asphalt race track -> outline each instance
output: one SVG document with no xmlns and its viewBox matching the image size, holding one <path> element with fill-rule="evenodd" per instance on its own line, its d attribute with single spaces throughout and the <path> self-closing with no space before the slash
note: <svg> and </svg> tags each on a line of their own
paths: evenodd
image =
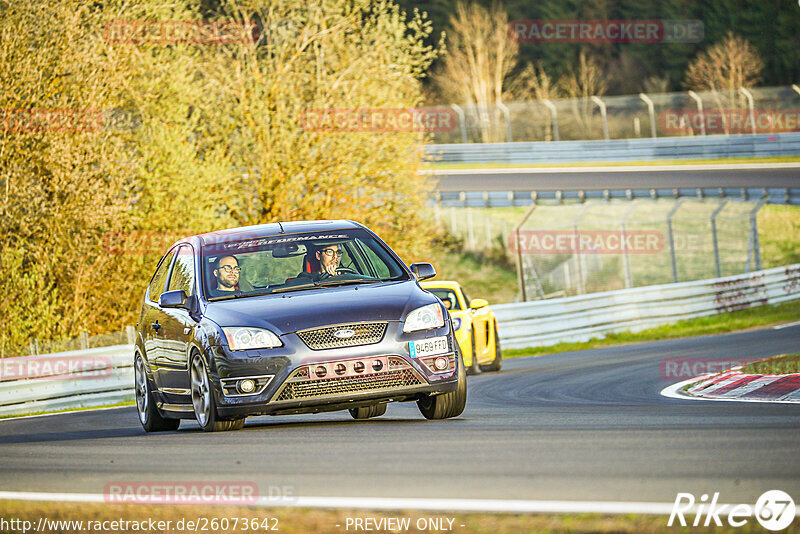
<svg viewBox="0 0 800 534">
<path fill-rule="evenodd" d="M 516 191 L 539 190 L 696 188 L 710 187 L 747 188 L 800 188 L 800 167 L 796 164 L 779 164 L 763 168 L 732 165 L 726 167 L 702 165 L 698 166 L 610 167 L 576 168 L 501 169 L 461 170 L 436 171 L 438 190 L 443 192 L 464 191 Z"/>
<path fill-rule="evenodd" d="M 800 326 L 717 336 L 666 341 L 507 361 L 502 372 L 469 377 L 469 401 L 462 417 L 437 423 L 424 420 L 413 404 L 391 404 L 386 415 L 376 420 L 354 422 L 346 412 L 318 415 L 250 418 L 241 432 L 207 434 L 200 431 L 195 421 L 183 421 L 180 431 L 146 435 L 139 424 L 134 407 L 24 419 L 0 421 L 0 480 L 4 491 L 76 492 L 102 494 L 106 483 L 140 481 L 191 481 L 206 480 L 256 482 L 262 496 L 282 486 L 296 496 L 468 498 L 674 502 L 677 492 L 720 493 L 720 502 L 752 503 L 765 490 L 780 489 L 792 495 L 800 495 L 800 405 L 680 400 L 660 396 L 661 389 L 686 377 L 662 378 L 665 358 L 712 360 L 753 359 L 797 350 Z"/>
</svg>

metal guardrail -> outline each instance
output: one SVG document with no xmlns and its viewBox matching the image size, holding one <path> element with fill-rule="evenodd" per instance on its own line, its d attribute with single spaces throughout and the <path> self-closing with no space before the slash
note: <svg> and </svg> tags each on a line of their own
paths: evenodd
<svg viewBox="0 0 800 534">
<path fill-rule="evenodd" d="M 119 345 L 107 347 L 51 354 L 0 359 L 0 415 L 15 415 L 106 405 L 134 399 L 133 345 Z"/>
<path fill-rule="evenodd" d="M 741 275 L 675 284 L 645 287 L 533 302 L 492 306 L 498 320 L 502 348 L 519 348 L 573 341 L 583 341 L 612 332 L 637 331 L 685 319 L 800 298 L 800 264 Z M 0 415 L 13 415 L 111 404 L 134 399 L 133 345 L 117 346 L 37 356 L 7 358 L 0 361 Z"/>
<path fill-rule="evenodd" d="M 617 161 L 643 161 L 685 159 L 712 159 L 738 157 L 763 157 L 800 155 L 800 133 L 748 134 L 622 139 L 610 140 L 490 143 L 433 144 L 425 146 L 425 154 L 440 162 L 453 163 L 545 163 Z"/>
<path fill-rule="evenodd" d="M 673 323 L 679 320 L 711 315 L 760 305 L 773 304 L 800 298 L 800 263 L 790 266 L 758 271 L 747 274 L 713 279 L 619 290 L 565 298 L 492 306 L 497 318 L 502 348 L 521 348 L 552 345 L 561 342 L 581 342 L 610 333 L 628 331 L 635 332 L 654 327 Z"/>
<path fill-rule="evenodd" d="M 766 203 L 777 204 L 800 205 L 800 188 L 686 188 L 660 189 L 606 189 L 560 190 L 498 191 L 468 191 L 436 192 L 430 197 L 433 202 L 444 207 L 501 207 L 526 206 L 541 202 L 557 203 L 593 200 L 677 199 L 681 198 L 708 199 L 726 199 L 750 201 L 756 201 L 764 199 Z"/>
</svg>

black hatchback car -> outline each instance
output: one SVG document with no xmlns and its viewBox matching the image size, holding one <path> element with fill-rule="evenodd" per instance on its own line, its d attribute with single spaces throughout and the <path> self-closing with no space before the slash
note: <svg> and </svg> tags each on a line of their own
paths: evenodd
<svg viewBox="0 0 800 534">
<path fill-rule="evenodd" d="M 432 265 L 420 262 L 407 267 L 383 241 L 363 225 L 350 221 L 314 221 L 269 224 L 232 229 L 188 237 L 174 244 L 160 261 L 145 294 L 137 329 L 134 359 L 137 410 L 145 431 L 177 429 L 181 419 L 195 418 L 204 431 L 240 429 L 246 416 L 313 413 L 348 409 L 353 418 L 364 419 L 384 414 L 389 401 L 416 401 L 422 414 L 430 420 L 460 416 L 466 401 L 466 377 L 448 313 L 439 299 L 420 288 L 417 281 L 436 275 Z"/>
</svg>

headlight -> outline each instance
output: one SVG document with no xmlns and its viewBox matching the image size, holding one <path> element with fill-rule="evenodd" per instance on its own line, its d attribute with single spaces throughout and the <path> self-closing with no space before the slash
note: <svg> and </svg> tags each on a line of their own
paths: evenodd
<svg viewBox="0 0 800 534">
<path fill-rule="evenodd" d="M 242 327 L 225 327 L 223 330 L 231 350 L 238 350 L 268 348 L 282 347 L 282 343 L 274 333 L 266 329 Z"/>
<path fill-rule="evenodd" d="M 403 328 L 403 332 L 411 332 L 444 326 L 444 320 L 441 307 L 438 303 L 433 303 L 416 309 L 410 312 L 406 318 Z"/>
<path fill-rule="evenodd" d="M 461 326 L 462 321 L 461 318 L 455 317 L 457 318 L 452 318 L 452 322 L 454 331 L 458 331 Z"/>
</svg>

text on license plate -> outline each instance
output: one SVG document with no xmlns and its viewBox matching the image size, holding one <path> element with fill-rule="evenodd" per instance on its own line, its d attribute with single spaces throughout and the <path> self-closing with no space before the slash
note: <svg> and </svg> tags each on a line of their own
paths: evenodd
<svg viewBox="0 0 800 534">
<path fill-rule="evenodd" d="M 440 336 L 423 340 L 413 341 L 409 342 L 409 349 L 411 358 L 415 358 L 446 353 L 449 351 L 447 336 Z"/>
</svg>

